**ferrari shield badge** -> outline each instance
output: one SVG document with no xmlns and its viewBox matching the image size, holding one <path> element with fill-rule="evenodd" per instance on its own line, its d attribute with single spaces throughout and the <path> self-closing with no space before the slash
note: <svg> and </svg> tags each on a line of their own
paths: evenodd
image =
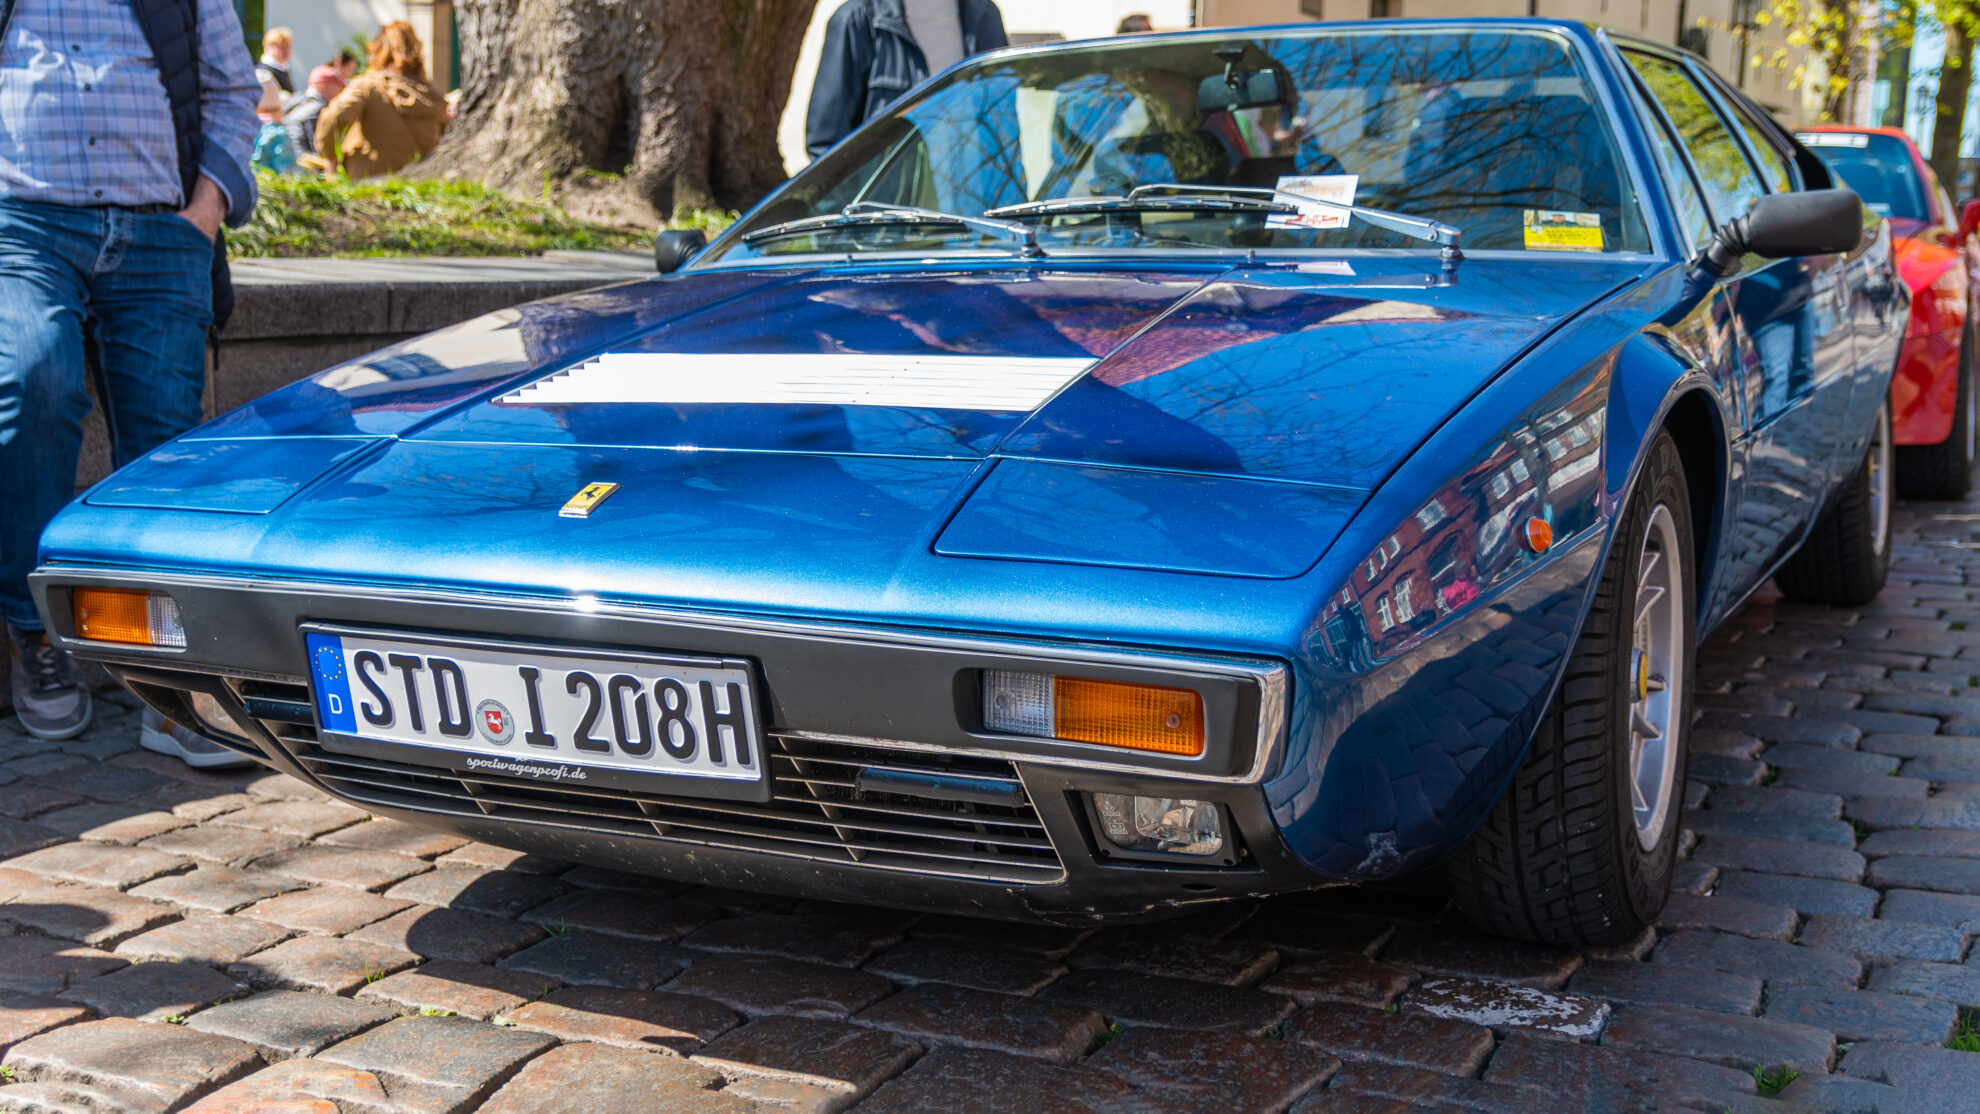
<svg viewBox="0 0 1980 1114">
<path fill-rule="evenodd" d="M 558 512 L 561 517 L 584 518 L 589 517 L 598 506 L 620 488 L 620 484 L 599 482 L 587 484 L 569 499 Z"/>
</svg>

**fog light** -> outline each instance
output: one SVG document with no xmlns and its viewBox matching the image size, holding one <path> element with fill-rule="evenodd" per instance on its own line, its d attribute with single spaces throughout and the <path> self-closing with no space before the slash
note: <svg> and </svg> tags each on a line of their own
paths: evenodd
<svg viewBox="0 0 1980 1114">
<path fill-rule="evenodd" d="M 1183 799 L 1147 797 L 1095 792 L 1092 797 L 1105 839 L 1123 850 L 1201 856 L 1217 855 L 1225 846 L 1220 810 L 1211 802 Z"/>
<path fill-rule="evenodd" d="M 166 594 L 137 590 L 94 588 L 78 588 L 72 594 L 72 608 L 77 637 L 92 640 L 162 647 L 184 648 L 187 643 L 176 602 Z"/>
<path fill-rule="evenodd" d="M 191 708 L 199 722 L 198 726 L 206 733 L 226 737 L 244 743 L 249 741 L 250 735 L 244 726 L 214 697 L 207 692 L 195 691 L 190 693 Z"/>
<path fill-rule="evenodd" d="M 988 670 L 983 673 L 982 690 L 985 729 L 992 731 L 1195 757 L 1204 753 L 1205 727 L 1201 696 L 1194 690 L 1035 673 Z"/>
</svg>

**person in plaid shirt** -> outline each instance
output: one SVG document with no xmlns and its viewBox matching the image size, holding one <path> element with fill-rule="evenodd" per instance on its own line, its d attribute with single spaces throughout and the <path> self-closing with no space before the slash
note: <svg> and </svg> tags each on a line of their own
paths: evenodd
<svg viewBox="0 0 1980 1114">
<path fill-rule="evenodd" d="M 207 332 L 214 320 L 216 284 L 224 288 L 224 261 L 215 248 L 220 226 L 244 224 L 257 201 L 250 164 L 260 90 L 232 0 L 0 0 L 0 606 L 11 659 L 11 696 L 22 726 L 40 738 L 71 738 L 90 722 L 90 692 L 75 664 L 49 644 L 26 586 L 42 528 L 73 494 L 86 411 L 85 366 L 95 365 L 115 463 L 122 465 L 200 422 Z M 234 754 L 152 716 L 144 742 L 204 766 L 233 762 Z"/>
</svg>

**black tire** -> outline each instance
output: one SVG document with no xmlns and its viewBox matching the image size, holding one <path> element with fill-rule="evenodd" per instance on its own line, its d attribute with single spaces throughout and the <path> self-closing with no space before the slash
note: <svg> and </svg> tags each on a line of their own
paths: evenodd
<svg viewBox="0 0 1980 1114">
<path fill-rule="evenodd" d="M 1894 447 L 1897 491 L 1904 499 L 1955 500 L 1963 498 L 1971 490 L 1974 462 L 1974 419 L 1973 348 L 1971 338 L 1963 335 L 1957 367 L 1958 381 L 1953 424 L 1946 440 L 1936 445 L 1907 445 Z"/>
<path fill-rule="evenodd" d="M 1784 596 L 1793 601 L 1838 606 L 1859 606 L 1873 600 L 1885 585 L 1889 570 L 1891 493 L 1887 487 L 1882 499 L 1877 498 L 1878 476 L 1874 464 L 1881 448 L 1890 445 L 1889 407 L 1879 409 L 1876 429 L 1864 458 L 1839 498 L 1817 523 L 1799 549 L 1775 572 L 1774 580 Z"/>
<path fill-rule="evenodd" d="M 1586 624 L 1572 652 L 1565 679 L 1510 786 L 1464 849 L 1451 858 L 1447 871 L 1457 909 L 1476 927 L 1505 936 L 1552 945 L 1581 946 L 1623 944 L 1654 924 L 1668 897 L 1677 854 L 1692 684 L 1695 595 L 1690 514 L 1683 464 L 1672 437 L 1660 432 L 1617 530 Z M 1678 537 L 1676 564 L 1683 588 L 1677 612 L 1679 680 L 1668 718 L 1676 754 L 1663 817 L 1652 848 L 1645 850 L 1633 807 L 1630 729 L 1638 579 L 1652 511 L 1660 505 L 1668 509 Z"/>
</svg>

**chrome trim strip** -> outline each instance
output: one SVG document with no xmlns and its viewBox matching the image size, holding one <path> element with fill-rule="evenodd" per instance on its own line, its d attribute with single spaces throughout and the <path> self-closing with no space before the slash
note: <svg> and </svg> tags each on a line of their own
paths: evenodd
<svg viewBox="0 0 1980 1114">
<path fill-rule="evenodd" d="M 1238 775 L 1202 775 L 1185 770 L 976 747 L 957 747 L 766 728 L 766 733 L 805 739 L 997 758 L 1019 763 L 1163 777 L 1217 784 L 1259 784 L 1268 776 L 1284 745 L 1289 711 L 1290 680 L 1285 664 L 1254 659 L 1202 657 L 1006 637 L 942 635 L 890 628 L 840 626 L 604 601 L 588 595 L 568 599 L 450 590 L 418 589 L 395 591 L 339 583 L 164 574 L 83 566 L 43 565 L 31 575 L 39 587 L 55 582 L 65 589 L 84 586 L 171 588 L 303 595 L 389 603 L 415 603 L 566 615 L 600 616 L 637 622 L 668 622 L 707 629 L 803 637 L 818 640 L 1015 655 L 1079 664 L 1100 664 L 1215 675 L 1252 682 L 1259 690 L 1258 725 L 1251 768 Z M 176 662 L 178 651 L 81 640 L 51 631 L 66 648 L 88 650 L 92 657 L 138 665 L 172 664 L 184 671 L 226 676 L 254 675 L 251 669 L 191 667 Z M 307 678 L 282 678 L 290 683 L 307 684 Z M 261 673 L 255 679 L 272 679 L 281 675 Z"/>
</svg>

